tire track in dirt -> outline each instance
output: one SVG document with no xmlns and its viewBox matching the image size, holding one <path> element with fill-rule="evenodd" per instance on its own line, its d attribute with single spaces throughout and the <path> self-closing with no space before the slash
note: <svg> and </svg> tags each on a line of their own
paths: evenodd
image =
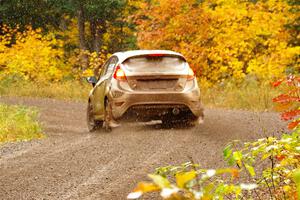
<svg viewBox="0 0 300 200">
<path fill-rule="evenodd" d="M 104 175 L 111 172 L 110 170 L 114 171 L 113 165 L 117 165 L 119 163 L 118 171 L 124 172 L 124 171 L 128 170 L 128 164 L 126 164 L 128 158 L 124 156 L 113 160 L 106 165 L 99 167 L 94 174 L 78 187 L 74 190 L 68 195 L 64 199 L 96 199 L 100 196 L 103 198 L 116 198 L 120 195 L 112 194 L 110 188 L 119 188 L 123 184 L 119 180 L 120 176 L 123 178 L 120 180 L 128 180 L 132 177 L 140 173 L 133 170 L 136 168 L 142 168 L 145 166 L 151 165 L 153 163 L 159 163 L 160 160 L 163 160 L 176 149 L 182 148 L 182 143 L 178 143 L 173 148 L 169 148 L 170 144 L 157 144 L 158 148 L 154 149 L 145 156 L 141 157 L 136 157 L 134 169 L 129 167 L 130 173 L 126 173 L 126 175 L 122 177 L 122 173 L 112 173 L 109 183 L 101 183 L 106 186 L 102 191 L 98 191 L 95 189 L 97 185 L 99 186 L 101 185 L 99 180 L 103 179 Z M 146 145 L 147 141 L 137 144 L 134 151 L 137 151 Z M 161 140 L 170 143 L 170 140 L 164 140 L 171 135 L 163 135 L 164 139 Z M 124 128 L 131 130 L 134 130 L 134 127 L 126 126 L 126 124 Z M 182 142 L 186 141 L 188 139 L 186 135 L 182 140 Z M 131 153 L 126 151 L 122 154 L 127 154 Z M 128 192 L 130 192 L 130 188 L 127 188 Z M 89 193 L 92 189 L 93 193 Z M 144 127 L 140 125 L 141 129 Z M 126 195 L 122 197 L 125 199 Z M 146 171 L 143 175 L 147 174 Z M 132 149 L 129 150 L 132 151 Z M 127 175 L 130 174 L 130 176 Z"/>
<path fill-rule="evenodd" d="M 126 124 L 110 133 L 99 132 L 95 133 L 88 133 L 85 124 L 85 111 L 86 105 L 83 103 L 44 99 L 20 98 L 0 98 L 0 102 L 4 102 L 12 104 L 22 104 L 37 107 L 41 111 L 40 120 L 44 126 L 47 138 L 22 144 L 17 149 L 15 144 L 8 144 L 0 147 L 0 199 L 109 199 L 125 199 L 127 195 L 134 187 L 138 181 L 147 180 L 147 174 L 152 172 L 157 167 L 171 164 L 176 165 L 189 161 L 189 157 L 204 167 L 220 167 L 224 165 L 222 158 L 222 149 L 230 141 L 234 139 L 251 140 L 263 137 L 276 130 L 281 130 L 286 125 L 280 121 L 277 113 L 256 113 L 244 111 L 235 111 L 220 109 L 207 109 L 205 124 L 197 127 L 188 128 L 164 129 L 158 124 Z M 263 128 L 269 132 L 262 132 Z M 282 134 L 280 131 L 274 134 Z"/>
</svg>

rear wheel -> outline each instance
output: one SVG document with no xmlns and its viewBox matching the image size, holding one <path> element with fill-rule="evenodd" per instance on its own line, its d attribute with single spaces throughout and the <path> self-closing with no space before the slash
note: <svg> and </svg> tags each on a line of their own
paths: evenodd
<svg viewBox="0 0 300 200">
<path fill-rule="evenodd" d="M 93 108 L 91 102 L 88 102 L 87 113 L 87 124 L 89 132 L 93 132 L 102 128 L 103 124 L 103 121 L 97 120 L 95 120 L 93 112 Z"/>
<path fill-rule="evenodd" d="M 104 126 L 103 126 L 106 132 L 110 132 L 112 131 L 112 127 L 110 125 L 112 119 L 111 112 L 111 107 L 110 103 L 108 99 L 106 99 L 105 102 L 105 106 L 104 121 Z"/>
</svg>

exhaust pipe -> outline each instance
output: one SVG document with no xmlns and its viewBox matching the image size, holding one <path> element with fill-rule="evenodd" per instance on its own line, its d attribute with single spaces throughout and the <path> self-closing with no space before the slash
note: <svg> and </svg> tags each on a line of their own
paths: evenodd
<svg viewBox="0 0 300 200">
<path fill-rule="evenodd" d="M 173 108 L 172 113 L 174 115 L 178 115 L 180 113 L 180 109 L 176 108 Z"/>
</svg>

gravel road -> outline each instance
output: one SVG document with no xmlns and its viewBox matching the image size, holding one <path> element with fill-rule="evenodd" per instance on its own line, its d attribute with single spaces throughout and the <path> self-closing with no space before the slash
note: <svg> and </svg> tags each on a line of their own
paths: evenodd
<svg viewBox="0 0 300 200">
<path fill-rule="evenodd" d="M 37 107 L 40 111 L 40 120 L 43 125 L 47 138 L 40 140 L 15 144 L 8 144 L 0 146 L 0 199 L 99 199 L 103 200 L 110 199 L 126 199 L 127 194 L 131 191 L 139 181 L 147 180 L 147 174 L 152 172 L 157 167 L 171 164 L 176 165 L 188 161 L 190 156 L 196 162 L 207 168 L 220 167 L 224 165 L 222 158 L 222 149 L 229 141 L 237 139 L 242 140 L 253 140 L 274 133 L 280 135 L 285 124 L 280 121 L 278 114 L 274 113 L 258 113 L 243 111 L 236 111 L 220 109 L 206 109 L 205 113 L 206 117 L 204 124 L 196 127 L 169 129 L 162 128 L 160 124 L 148 123 L 133 123 L 125 124 L 109 133 L 100 132 L 94 133 L 88 133 L 85 122 L 85 111 L 86 105 L 82 103 L 45 99 L 17 98 L 0 98 L 0 102 L 12 104 L 20 104 Z"/>
</svg>

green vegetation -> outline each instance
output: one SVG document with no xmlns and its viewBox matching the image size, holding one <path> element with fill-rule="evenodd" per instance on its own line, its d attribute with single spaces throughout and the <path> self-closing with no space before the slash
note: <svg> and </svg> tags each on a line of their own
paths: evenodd
<svg viewBox="0 0 300 200">
<path fill-rule="evenodd" d="M 100 52 L 100 46 L 102 51 L 108 48 L 115 51 L 121 48 L 126 48 L 135 44 L 128 44 L 128 41 L 132 41 L 131 27 L 128 27 L 127 19 L 129 12 L 132 8 L 131 1 L 119 0 L 37 0 L 33 1 L 13 0 L 1 2 L 0 7 L 1 12 L 0 13 L 1 22 L 10 26 L 11 27 L 19 27 L 21 31 L 26 30 L 28 25 L 35 29 L 38 28 L 42 28 L 46 32 L 53 32 L 54 30 L 65 31 L 65 32 L 69 30 L 71 25 L 75 29 L 78 35 L 78 40 L 79 44 L 74 44 L 68 35 L 59 35 L 69 41 L 66 47 L 70 50 L 73 50 L 77 45 L 82 50 L 88 50 Z M 77 23 L 71 23 L 74 19 Z"/>
<path fill-rule="evenodd" d="M 43 137 L 42 130 L 40 125 L 37 121 L 38 112 L 34 109 L 21 106 L 11 106 L 0 104 L 0 143 L 20 141 L 25 141 L 37 138 Z"/>
</svg>

